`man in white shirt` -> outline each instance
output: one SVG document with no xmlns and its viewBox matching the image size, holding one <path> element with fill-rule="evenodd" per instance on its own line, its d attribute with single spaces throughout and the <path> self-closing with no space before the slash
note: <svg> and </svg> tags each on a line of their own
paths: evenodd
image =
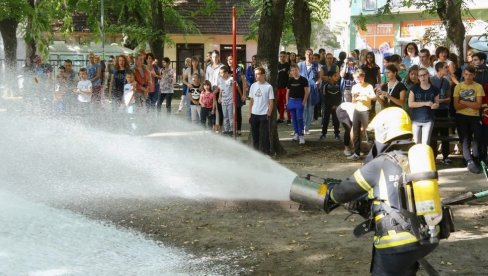
<svg viewBox="0 0 488 276">
<path fill-rule="evenodd" d="M 249 96 L 251 98 L 250 105 L 250 115 L 251 113 L 250 122 L 254 148 L 266 154 L 270 155 L 269 123 L 269 119 L 273 108 L 274 93 L 273 88 L 266 80 L 265 74 L 266 74 L 264 67 L 258 67 L 254 70 L 256 82 L 251 85 Z"/>
<path fill-rule="evenodd" d="M 430 60 L 430 52 L 429 50 L 424 48 L 419 51 L 419 58 L 420 62 L 419 66 L 420 68 L 424 68 L 428 70 L 429 74 L 431 77 L 436 75 L 436 72 L 433 66 L 431 65 Z"/>
</svg>

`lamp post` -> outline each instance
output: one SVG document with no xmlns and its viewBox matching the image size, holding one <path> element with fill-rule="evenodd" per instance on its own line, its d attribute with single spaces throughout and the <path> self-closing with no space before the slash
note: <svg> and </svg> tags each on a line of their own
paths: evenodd
<svg viewBox="0 0 488 276">
<path fill-rule="evenodd" d="M 102 58 L 100 59 L 104 60 L 105 58 L 105 43 L 104 26 L 104 0 L 101 0 L 101 30 L 102 48 Z"/>
</svg>

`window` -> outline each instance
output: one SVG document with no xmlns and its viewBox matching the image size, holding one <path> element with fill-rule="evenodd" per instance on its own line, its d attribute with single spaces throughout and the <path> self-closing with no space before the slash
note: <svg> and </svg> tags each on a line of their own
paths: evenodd
<svg viewBox="0 0 488 276">
<path fill-rule="evenodd" d="M 378 1 L 374 0 L 363 0 L 363 10 L 368 11 L 372 11 L 376 10 L 377 3 L 376 2 Z"/>
</svg>

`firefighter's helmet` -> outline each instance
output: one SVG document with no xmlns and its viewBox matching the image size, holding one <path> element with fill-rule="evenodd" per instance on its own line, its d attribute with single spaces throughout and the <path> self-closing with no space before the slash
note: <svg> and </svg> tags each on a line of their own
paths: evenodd
<svg viewBox="0 0 488 276">
<path fill-rule="evenodd" d="M 375 135 L 375 140 L 381 143 L 385 143 L 389 142 L 395 138 L 406 135 L 412 135 L 412 125 L 411 120 L 409 116 L 406 111 L 398 107 L 390 107 L 383 110 L 377 114 L 368 126 L 368 130 L 373 130 Z"/>
</svg>

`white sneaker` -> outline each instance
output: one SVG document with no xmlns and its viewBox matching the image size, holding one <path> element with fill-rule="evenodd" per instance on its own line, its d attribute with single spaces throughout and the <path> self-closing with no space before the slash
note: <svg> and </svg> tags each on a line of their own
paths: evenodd
<svg viewBox="0 0 488 276">
<path fill-rule="evenodd" d="M 299 136 L 299 143 L 300 145 L 305 144 L 305 141 L 304 136 Z"/>
<path fill-rule="evenodd" d="M 298 133 L 297 135 L 295 132 L 293 139 L 292 137 L 292 141 L 298 141 L 299 139 Z"/>
<path fill-rule="evenodd" d="M 352 156 L 347 157 L 347 159 L 352 160 L 354 161 L 359 160 L 359 156 L 358 155 L 354 153 L 355 154 L 350 155 Z"/>
<path fill-rule="evenodd" d="M 345 149 L 343 153 L 344 153 L 345 157 L 346 155 L 347 157 L 352 155 L 353 154 L 351 150 L 349 149 Z"/>
<path fill-rule="evenodd" d="M 290 136 L 293 136 L 298 135 L 294 132 L 295 131 L 291 132 Z"/>
<path fill-rule="evenodd" d="M 310 135 L 311 134 L 310 130 L 305 130 L 304 133 L 306 135 Z"/>
</svg>

